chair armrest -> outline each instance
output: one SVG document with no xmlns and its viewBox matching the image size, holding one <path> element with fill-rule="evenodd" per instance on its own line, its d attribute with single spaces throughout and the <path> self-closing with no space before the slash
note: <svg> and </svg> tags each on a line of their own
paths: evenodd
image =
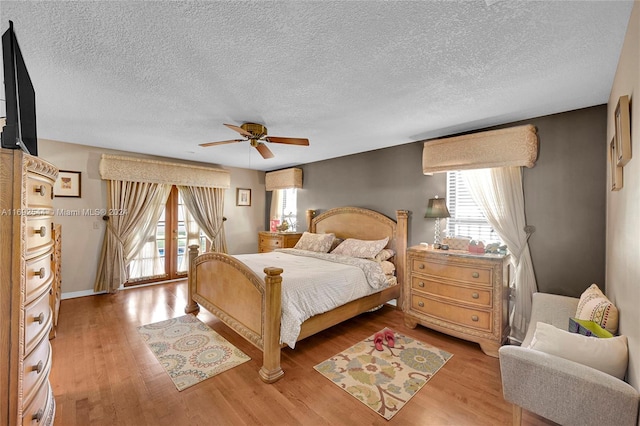
<svg viewBox="0 0 640 426">
<path fill-rule="evenodd" d="M 581 364 L 531 349 L 515 346 L 502 346 L 499 351 L 503 390 L 505 400 L 563 425 L 636 425 L 640 400 L 640 394 L 629 384 L 610 375 Z"/>
<path fill-rule="evenodd" d="M 537 322 L 542 322 L 553 325 L 564 330 L 568 330 L 569 318 L 575 316 L 579 300 L 578 298 L 545 293 L 533 293 L 532 299 L 531 317 L 525 338 L 524 338 L 521 346 L 525 347 L 528 346 L 534 334 Z"/>
</svg>

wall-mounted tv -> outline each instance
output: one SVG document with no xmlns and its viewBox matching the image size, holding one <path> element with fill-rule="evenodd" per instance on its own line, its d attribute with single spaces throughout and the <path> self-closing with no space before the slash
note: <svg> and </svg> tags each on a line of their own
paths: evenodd
<svg viewBox="0 0 640 426">
<path fill-rule="evenodd" d="M 9 20 L 9 29 L 3 34 L 2 39 L 4 79 L 6 110 L 6 123 L 2 129 L 1 144 L 2 148 L 21 149 L 37 157 L 36 105 L 35 100 L 35 92 L 13 29 L 13 22 Z"/>
</svg>

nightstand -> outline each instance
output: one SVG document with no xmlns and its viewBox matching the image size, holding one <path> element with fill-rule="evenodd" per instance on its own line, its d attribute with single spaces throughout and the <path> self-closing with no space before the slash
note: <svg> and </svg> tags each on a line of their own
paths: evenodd
<svg viewBox="0 0 640 426">
<path fill-rule="evenodd" d="M 419 324 L 456 337 L 479 343 L 484 353 L 494 357 L 498 357 L 498 350 L 508 336 L 510 329 L 508 322 L 508 307 L 509 259 L 507 255 L 482 254 L 472 254 L 465 251 L 451 250 L 438 250 L 415 245 L 407 250 L 407 277 L 404 283 L 404 320 L 407 327 L 414 328 Z"/>
<path fill-rule="evenodd" d="M 261 253 L 270 252 L 276 249 L 283 248 L 293 248 L 301 237 L 303 233 L 293 232 L 268 232 L 264 231 L 259 233 L 258 238 L 259 241 L 258 246 L 258 252 Z"/>
</svg>

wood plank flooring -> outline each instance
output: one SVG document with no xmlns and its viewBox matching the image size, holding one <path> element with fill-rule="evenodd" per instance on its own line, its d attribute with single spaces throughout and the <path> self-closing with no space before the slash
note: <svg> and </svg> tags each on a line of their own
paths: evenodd
<svg viewBox="0 0 640 426">
<path fill-rule="evenodd" d="M 200 311 L 199 318 L 253 359 L 179 393 L 166 373 L 142 340 L 137 330 L 138 326 L 182 315 L 186 304 L 186 281 L 122 290 L 116 294 L 93 296 L 62 301 L 56 338 L 52 339 L 53 365 L 50 377 L 57 405 L 55 421 L 56 426 L 143 425 L 173 426 L 192 425 L 488 425 L 511 425 L 511 405 L 503 400 L 498 359 L 484 355 L 478 345 L 435 332 L 420 326 L 412 330 L 403 325 L 402 313 L 390 307 L 364 314 L 299 342 L 294 350 L 284 348 L 282 360 L 285 376 L 274 385 L 263 384 L 257 373 L 261 365 L 261 353 L 204 309 Z M 388 422 L 314 370 L 313 366 L 376 332 L 385 326 L 454 354 L 453 358 Z M 523 415 L 523 425 L 549 425 L 553 423 L 525 411 Z"/>
</svg>

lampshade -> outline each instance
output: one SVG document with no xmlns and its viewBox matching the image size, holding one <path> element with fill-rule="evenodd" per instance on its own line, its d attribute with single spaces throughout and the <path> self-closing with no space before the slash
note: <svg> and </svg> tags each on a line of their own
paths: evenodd
<svg viewBox="0 0 640 426">
<path fill-rule="evenodd" d="M 266 190 L 269 191 L 281 189 L 296 188 L 302 188 L 302 169 L 296 168 L 290 168 L 271 172 L 267 172 L 265 176 L 265 182 Z"/>
<path fill-rule="evenodd" d="M 450 215 L 446 205 L 446 199 L 441 199 L 436 196 L 436 198 L 429 199 L 428 203 L 427 210 L 424 217 L 427 218 L 446 218 L 450 217 Z"/>
</svg>

